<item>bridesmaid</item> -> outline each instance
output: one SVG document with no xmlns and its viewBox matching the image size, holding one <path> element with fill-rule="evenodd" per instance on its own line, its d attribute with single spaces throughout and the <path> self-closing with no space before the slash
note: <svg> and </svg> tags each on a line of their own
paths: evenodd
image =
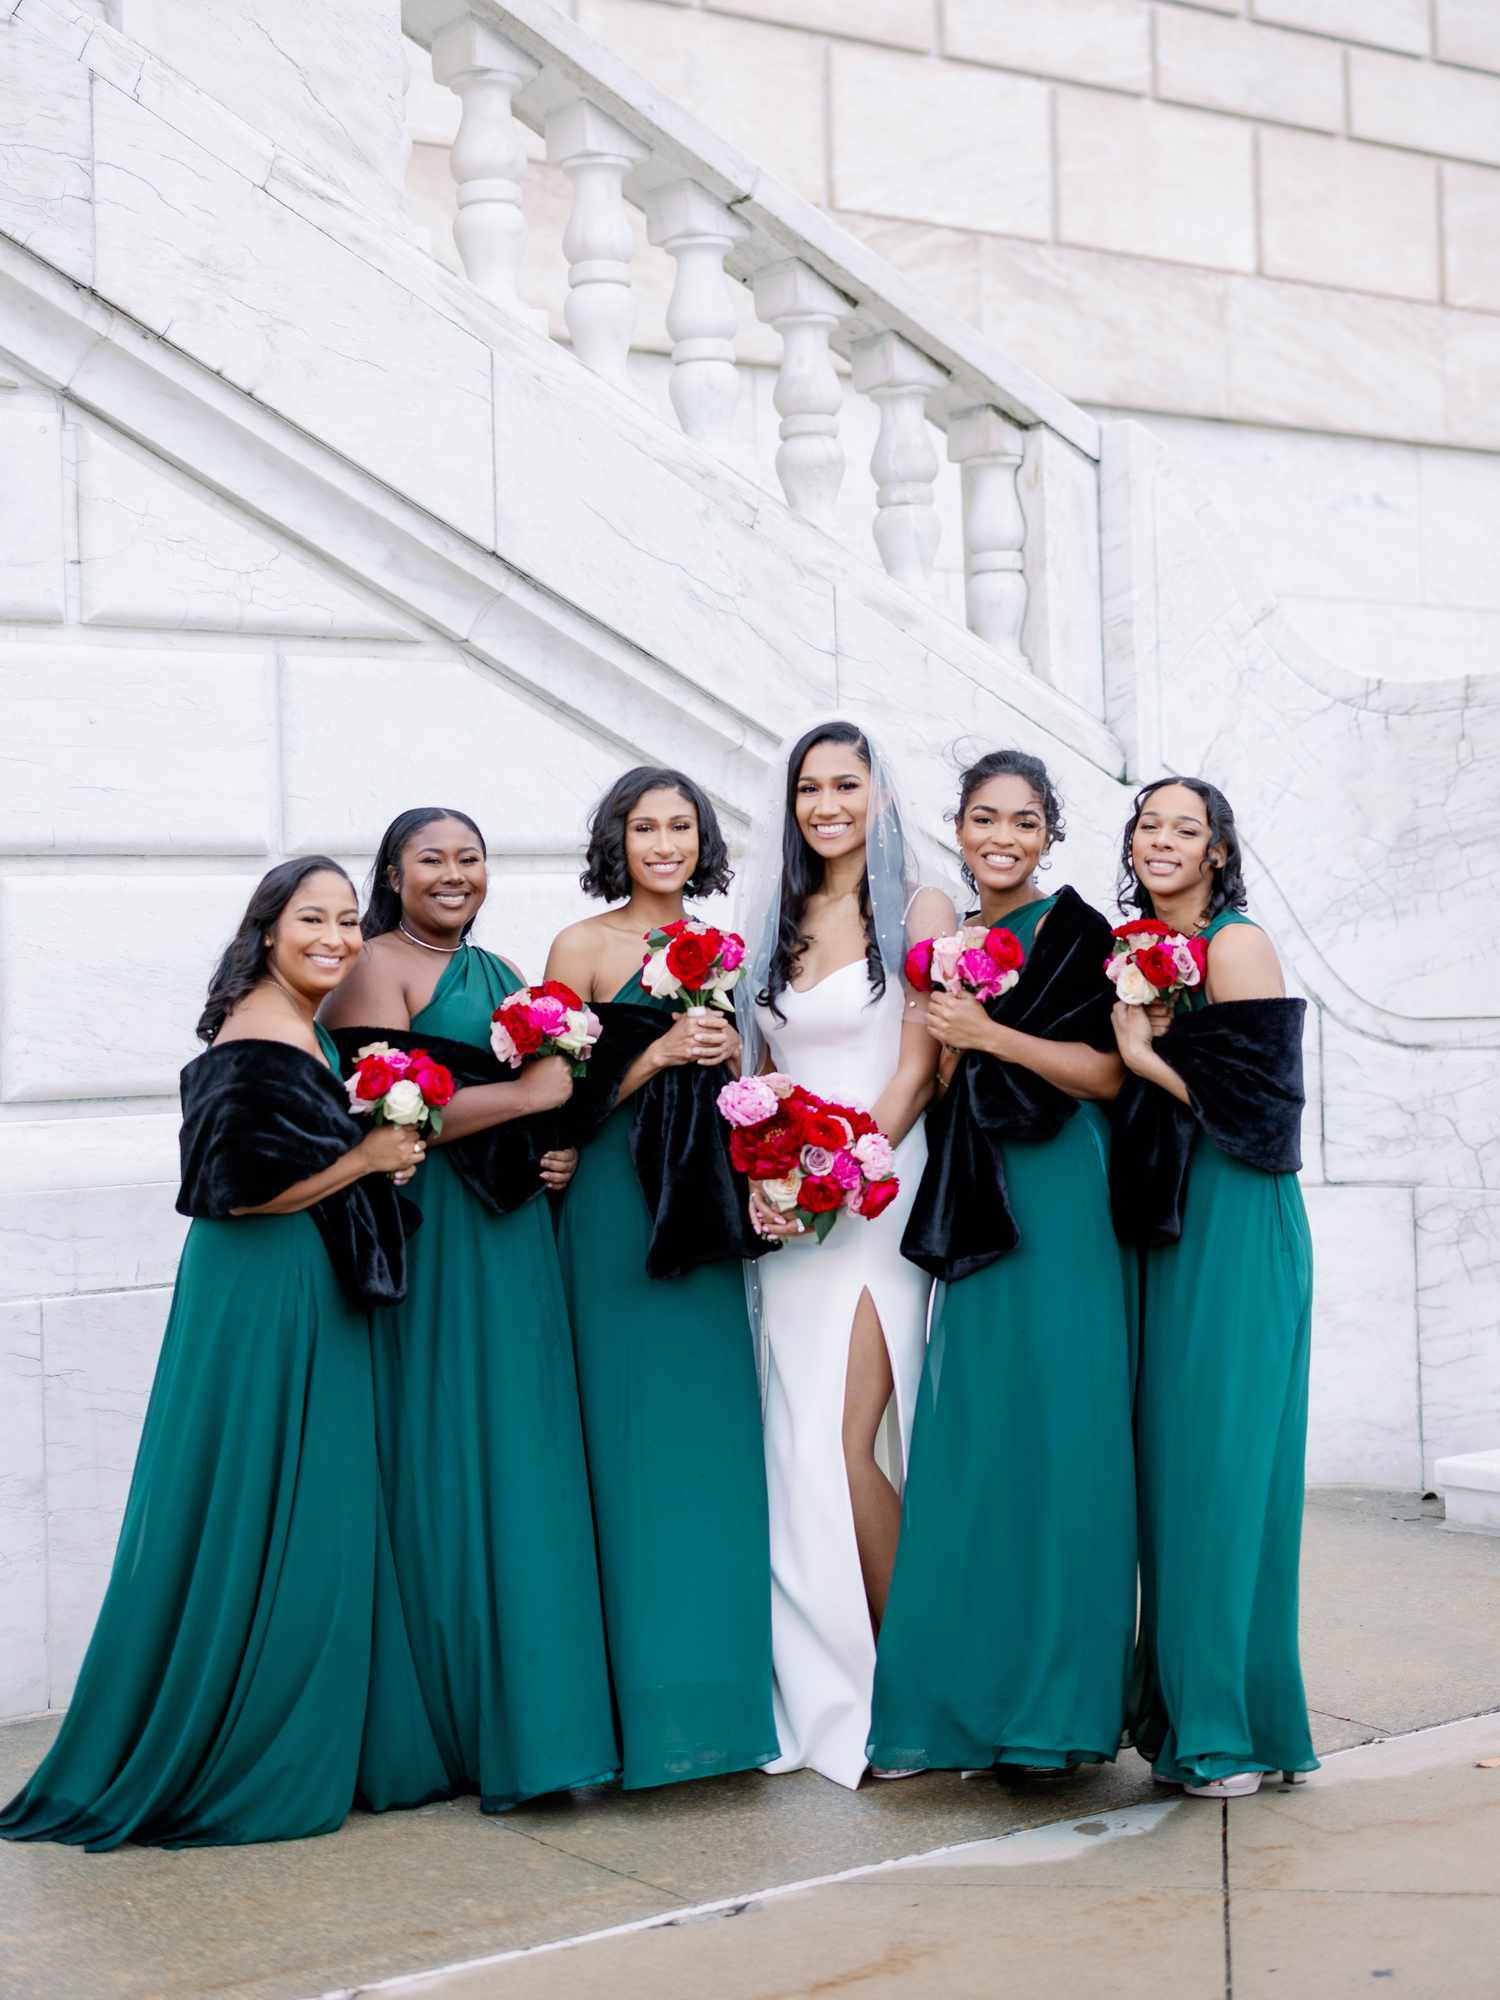
<svg viewBox="0 0 1500 2000">
<path fill-rule="evenodd" d="M 1199 1797 L 1238 1797 L 1258 1790 L 1264 1771 L 1280 1768 L 1289 1781 L 1314 1768 L 1298 1654 L 1297 1611 L 1312 1289 L 1311 1241 L 1297 1178 L 1303 1001 L 1289 1001 L 1271 940 L 1243 914 L 1246 898 L 1235 818 L 1225 795 L 1202 779 L 1161 778 L 1138 793 L 1123 839 L 1121 902 L 1207 943 L 1206 985 L 1186 994 L 1176 1013 L 1117 1004 L 1114 1029 L 1130 1077 L 1118 1103 L 1115 1149 L 1116 1221 L 1137 1250 L 1141 1313 L 1137 1424 L 1143 1622 L 1132 1734 L 1158 1776 Z"/>
<path fill-rule="evenodd" d="M 962 774 L 956 819 L 965 879 L 978 898 L 977 922 L 1011 930 L 1027 954 L 1018 984 L 989 1010 L 974 997 L 933 992 L 928 1001 L 928 1030 L 947 1051 L 948 1090 L 928 1118 L 928 1162 L 902 1249 L 947 1284 L 940 1292 L 919 1393 L 898 1555 L 879 1644 L 869 1756 L 875 1766 L 1059 1770 L 1113 1759 L 1121 1740 L 1136 1614 L 1130 1353 L 1120 1255 L 1110 1225 L 1107 1127 L 1099 1104 L 1116 1095 L 1124 1073 L 1110 1034 L 1109 921 L 1067 888 L 1044 895 L 1036 876 L 1064 832 L 1061 801 L 1042 762 L 1016 750 L 989 753 Z"/>
<path fill-rule="evenodd" d="M 379 1452 L 394 1553 L 425 1713 L 441 1752 L 449 1794 L 477 1791 L 483 1811 L 501 1811 L 531 1796 L 608 1779 L 617 1766 L 575 1373 L 551 1217 L 545 1200 L 531 1199 L 507 1215 L 488 1208 L 446 1154 L 456 1142 L 563 1105 L 572 1090 L 567 1062 L 555 1056 L 529 1062 L 516 1080 L 460 1087 L 446 1111 L 418 1193 L 425 1223 L 411 1245 L 409 1295 L 374 1351 Z M 471 818 L 445 807 L 405 811 L 386 829 L 373 868 L 363 959 L 325 1013 L 331 1027 L 441 1038 L 487 1054 L 492 1011 L 524 982 L 514 967 L 468 940 L 488 889 L 485 841 Z M 535 1187 L 561 1184 L 565 1164 L 549 1153 Z"/>
<path fill-rule="evenodd" d="M 741 1265 L 735 1253 L 667 1278 L 646 1275 L 653 1220 L 632 1160 L 632 1117 L 644 1094 L 660 1093 L 670 1071 L 692 1064 L 726 1075 L 740 1048 L 732 1017 L 692 1018 L 647 993 L 641 982 L 644 935 L 684 916 L 684 899 L 723 893 L 731 877 L 726 846 L 711 804 L 698 786 L 678 771 L 638 767 L 619 778 L 592 813 L 582 888 L 615 906 L 567 927 L 554 941 L 546 971 L 603 1007 L 604 1042 L 639 1021 L 649 1039 L 625 1071 L 608 1119 L 588 1145 L 563 1209 L 560 1249 L 573 1326 L 602 1574 L 606 1624 L 627 1789 L 761 1767 L 778 1754 L 772 1711 L 769 1540 L 758 1388 Z M 672 1161 L 672 1173 L 707 1178 L 713 1162 L 692 1155 Z M 699 1155 L 720 1136 L 712 1129 L 692 1135 Z"/>
<path fill-rule="evenodd" d="M 29 1786 L 0 1813 L 0 1835 L 110 1849 L 128 1840 L 170 1847 L 234 1844 L 332 1832 L 361 1789 L 362 1742 L 405 1763 L 420 1793 L 442 1776 L 419 1713 L 378 1509 L 369 1307 L 401 1297 L 404 1238 L 392 1181 L 407 1182 L 425 1151 L 409 1129 L 356 1123 L 315 1011 L 357 960 L 360 944 L 356 893 L 337 863 L 317 855 L 281 862 L 259 884 L 212 978 L 197 1033 L 210 1047 L 182 1071 L 182 1212 L 191 1216 L 108 1591 L 60 1734 Z M 390 1704 L 377 1715 L 369 1709 L 372 1641 L 386 1659 Z"/>
</svg>

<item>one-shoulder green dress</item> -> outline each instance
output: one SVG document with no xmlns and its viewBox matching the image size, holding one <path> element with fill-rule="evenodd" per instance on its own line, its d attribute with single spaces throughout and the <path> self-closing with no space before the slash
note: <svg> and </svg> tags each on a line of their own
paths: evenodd
<svg viewBox="0 0 1500 2000">
<path fill-rule="evenodd" d="M 30 1783 L 0 1814 L 0 1835 L 111 1849 L 126 1841 L 184 1848 L 283 1839 L 334 1831 L 363 1791 L 362 1749 L 402 1764 L 418 1797 L 442 1777 L 416 1691 L 379 1503 L 371 1374 L 372 1315 L 344 1294 L 311 1213 L 193 1221 L 187 1234 L 107 1592 L 62 1730 Z M 382 1657 L 382 1695 L 371 1704 L 372 1648 Z M 320 1028 L 319 1043 L 336 1074 L 337 1052 Z"/>
<path fill-rule="evenodd" d="M 427 1722 L 439 1747 L 450 1793 L 478 1793 L 483 1810 L 500 1811 L 532 1796 L 605 1780 L 618 1769 L 574 1359 L 552 1221 L 543 1194 L 507 1216 L 496 1216 L 462 1181 L 438 1144 L 409 1188 L 425 1218 L 408 1249 L 408 1298 L 381 1318 L 374 1354 L 375 1404 L 382 1479 L 402 1600 Z M 492 1012 L 520 983 L 498 957 L 476 946 L 456 953 L 411 1029 L 487 1048 Z M 394 1762 L 382 1774 L 390 1796 L 402 1797 L 412 1782 Z"/>
<path fill-rule="evenodd" d="M 1003 1146 L 1005 1183 L 1020 1235 L 1015 1250 L 940 1291 L 918 1397 L 896 1565 L 878 1643 L 869 1758 L 876 1767 L 978 1768 L 1001 1765 L 1060 1768 L 1112 1759 L 1119 1748 L 1130 1679 L 1136 1607 L 1135 1507 L 1131 1436 L 1131 1358 L 1122 1259 L 1110 1222 L 1107 1124 L 1097 1106 L 1082 1102 L 1053 1139 Z M 1028 951 L 1051 897 L 1016 911 L 1004 921 Z"/>
<path fill-rule="evenodd" d="M 1137 1746 L 1163 1777 L 1195 1784 L 1249 1770 L 1315 1770 L 1299 1661 L 1297 1621 L 1312 1295 L 1312 1241 L 1296 1175 L 1273 1175 L 1236 1161 L 1200 1133 L 1192 1151 L 1181 1240 L 1134 1256 L 1143 1257 L 1137 1422 L 1142 1594 L 1141 1635 L 1131 1731 Z M 1244 916 L 1224 911 L 1202 933 L 1207 940 Z M 1200 991 L 1185 996 L 1190 1009 L 1208 1004 Z"/>
<path fill-rule="evenodd" d="M 762 1766 L 779 1754 L 772 1709 L 771 1596 L 766 1481 L 754 1356 L 740 1262 L 711 1263 L 677 1278 L 653 1280 L 644 1272 L 651 1224 L 630 1151 L 631 1104 L 626 1101 L 587 1145 L 563 1207 L 560 1247 L 574 1333 L 602 1576 L 609 1651 L 627 1787 L 647 1787 Z M 673 1009 L 645 992 L 636 976 L 615 999 L 662 1008 L 666 1030 Z"/>
</svg>

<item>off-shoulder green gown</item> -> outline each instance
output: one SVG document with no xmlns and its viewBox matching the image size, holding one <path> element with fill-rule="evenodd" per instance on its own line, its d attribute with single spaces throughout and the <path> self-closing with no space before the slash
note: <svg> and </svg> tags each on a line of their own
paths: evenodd
<svg viewBox="0 0 1500 2000">
<path fill-rule="evenodd" d="M 779 1753 L 772 1707 L 769 1538 L 758 1390 L 740 1262 L 709 1264 L 676 1279 L 651 1280 L 645 1273 L 650 1218 L 630 1154 L 628 1101 L 587 1145 L 563 1208 L 560 1247 L 575 1340 L 626 1787 L 645 1787 L 761 1766 Z M 636 976 L 615 999 L 660 1007 L 669 1026 L 672 1008 L 646 994 Z"/>
<path fill-rule="evenodd" d="M 618 1768 L 574 1359 L 553 1226 L 544 1195 L 504 1218 L 485 1208 L 435 1145 L 409 1190 L 425 1217 L 408 1250 L 408 1299 L 381 1318 L 374 1353 L 375 1405 L 382 1480 L 401 1594 L 427 1724 L 439 1747 L 450 1793 L 477 1792 L 484 1810 L 501 1810 L 531 1796 L 608 1779 Z M 498 957 L 476 946 L 455 955 L 411 1029 L 488 1048 L 491 1013 L 520 984 Z M 393 1796 L 409 1789 L 410 1777 L 393 1762 L 381 1774 Z"/>
</svg>

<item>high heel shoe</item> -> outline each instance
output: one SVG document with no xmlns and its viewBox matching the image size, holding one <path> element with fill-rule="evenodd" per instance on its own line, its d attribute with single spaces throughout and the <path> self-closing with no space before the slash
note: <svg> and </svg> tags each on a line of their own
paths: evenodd
<svg viewBox="0 0 1500 2000">
<path fill-rule="evenodd" d="M 1256 1771 L 1234 1774 L 1198 1785 L 1184 1784 L 1183 1789 L 1188 1796 L 1213 1799 L 1224 1799 L 1251 1796 L 1259 1792 L 1264 1777 L 1271 1774 Z M 1305 1782 L 1306 1773 L 1283 1770 L 1281 1776 L 1284 1785 L 1294 1785 Z"/>
</svg>

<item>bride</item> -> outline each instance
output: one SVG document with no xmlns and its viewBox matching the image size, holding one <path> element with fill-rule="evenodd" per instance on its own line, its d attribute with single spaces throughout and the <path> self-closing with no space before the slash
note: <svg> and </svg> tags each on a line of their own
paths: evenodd
<svg viewBox="0 0 1500 2000">
<path fill-rule="evenodd" d="M 824 1243 L 751 1193 L 752 1221 L 778 1248 L 751 1268 L 759 1291 L 772 1560 L 775 1709 L 781 1752 L 770 1772 L 810 1767 L 852 1789 L 865 1773 L 876 1634 L 890 1581 L 900 1523 L 899 1489 L 876 1460 L 877 1433 L 894 1398 L 890 1455 L 902 1475 L 924 1350 L 930 1278 L 901 1257 L 900 1240 L 926 1157 L 920 1117 L 933 1092 L 939 1050 L 902 975 L 908 943 L 957 928 L 952 902 L 936 889 L 911 890 L 912 860 L 888 773 L 862 730 L 833 720 L 805 731 L 776 772 L 778 799 L 756 831 L 744 921 L 751 962 L 739 989 L 747 1071 L 782 1071 L 817 1094 L 868 1110 L 895 1146 L 901 1194 L 878 1219 L 841 1218 Z"/>
</svg>

